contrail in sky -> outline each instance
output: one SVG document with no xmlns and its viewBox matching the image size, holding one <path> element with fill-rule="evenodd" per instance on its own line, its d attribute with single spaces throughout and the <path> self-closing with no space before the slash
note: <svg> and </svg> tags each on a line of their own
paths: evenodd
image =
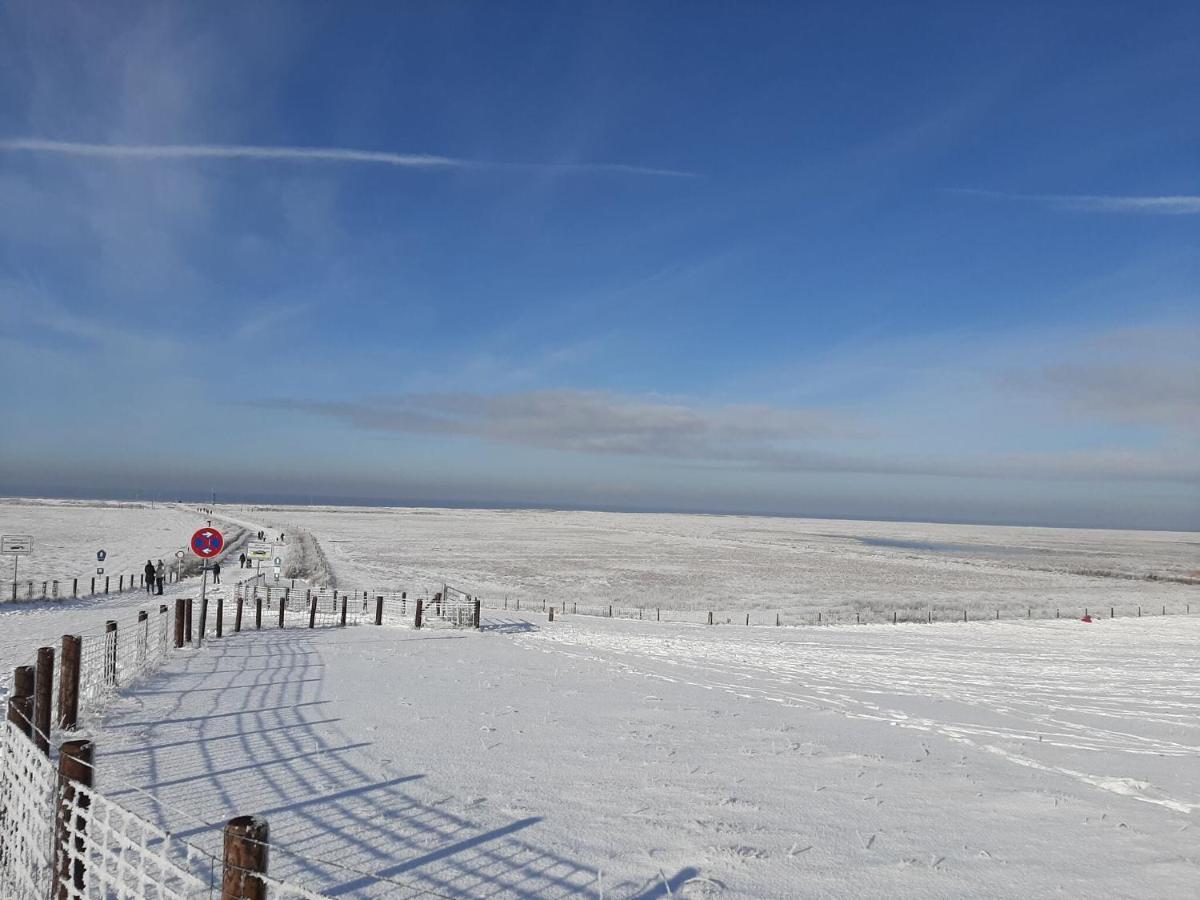
<svg viewBox="0 0 1200 900">
<path fill-rule="evenodd" d="M 1019 194 L 977 189 L 949 189 L 951 193 L 997 199 L 1039 203 L 1055 209 L 1080 212 L 1136 213 L 1168 215 L 1200 214 L 1200 195 L 1083 195 L 1061 194 Z"/>
<path fill-rule="evenodd" d="M 695 177 L 695 173 L 676 170 L 615 163 L 510 163 L 472 160 L 431 154 L 407 154 L 344 148 L 237 145 L 186 145 L 106 144 L 48 140 L 36 138 L 0 139 L 0 150 L 122 160 L 225 159 L 270 160 L 384 165 L 403 168 L 457 170 L 510 169 L 557 170 L 565 172 L 608 172 L 634 175 L 684 178 Z"/>
</svg>

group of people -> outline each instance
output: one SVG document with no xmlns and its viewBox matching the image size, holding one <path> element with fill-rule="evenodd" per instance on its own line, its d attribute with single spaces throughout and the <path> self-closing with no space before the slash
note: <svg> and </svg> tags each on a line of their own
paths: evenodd
<svg viewBox="0 0 1200 900">
<path fill-rule="evenodd" d="M 162 595 L 164 583 L 166 578 L 166 568 L 163 560 L 159 559 L 156 565 L 148 559 L 144 568 L 146 589 L 148 593 Z"/>
</svg>

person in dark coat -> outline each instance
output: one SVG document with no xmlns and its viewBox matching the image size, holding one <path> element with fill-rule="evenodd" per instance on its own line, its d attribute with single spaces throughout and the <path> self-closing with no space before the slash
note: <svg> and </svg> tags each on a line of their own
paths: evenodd
<svg viewBox="0 0 1200 900">
<path fill-rule="evenodd" d="M 147 592 L 153 593 L 155 581 L 155 568 L 152 562 L 148 559 L 144 568 L 145 577 L 144 580 Z"/>
<path fill-rule="evenodd" d="M 247 560 L 245 552 L 240 554 L 239 560 L 240 564 L 240 568 L 245 568 Z"/>
<path fill-rule="evenodd" d="M 212 569 L 214 581 L 214 584 L 220 584 L 220 574 L 221 568 L 219 562 L 214 562 Z"/>
</svg>

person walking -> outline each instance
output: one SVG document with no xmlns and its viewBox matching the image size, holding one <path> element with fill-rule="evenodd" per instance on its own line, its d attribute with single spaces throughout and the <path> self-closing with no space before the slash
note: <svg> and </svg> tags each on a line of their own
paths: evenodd
<svg viewBox="0 0 1200 900">
<path fill-rule="evenodd" d="M 152 562 L 148 559 L 144 568 L 144 572 L 145 576 L 144 580 L 147 592 L 153 594 L 155 575 L 155 568 Z"/>
<path fill-rule="evenodd" d="M 157 590 L 157 595 L 162 596 L 164 584 L 166 577 L 166 568 L 163 560 L 159 559 L 155 571 L 155 579 Z"/>
<path fill-rule="evenodd" d="M 214 562 L 212 569 L 214 581 L 214 584 L 220 584 L 220 574 L 221 568 L 219 562 Z"/>
<path fill-rule="evenodd" d="M 240 554 L 239 560 L 240 564 L 240 568 L 246 568 L 246 555 L 244 552 Z"/>
</svg>

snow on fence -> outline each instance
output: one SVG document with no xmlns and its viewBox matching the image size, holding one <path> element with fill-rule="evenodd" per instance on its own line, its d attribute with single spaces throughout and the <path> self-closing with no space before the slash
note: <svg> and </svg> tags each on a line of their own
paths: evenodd
<svg viewBox="0 0 1200 900">
<path fill-rule="evenodd" d="M 88 900 L 93 897 L 108 900 L 185 900 L 211 896 L 251 897 L 260 882 L 278 900 L 326 900 L 323 895 L 265 874 L 265 852 L 248 854 L 262 862 L 256 869 L 240 865 L 237 850 L 245 845 L 236 832 L 236 819 L 227 825 L 224 856 L 220 858 L 161 829 L 105 797 L 91 786 L 93 772 L 90 741 L 68 741 L 61 746 L 57 763 L 40 751 L 19 726 L 8 720 L 0 725 L 0 816 L 4 825 L 0 837 L 0 895 L 11 900 Z"/>
<path fill-rule="evenodd" d="M 119 574 L 34 580 L 23 580 L 12 583 L 9 595 L 11 602 L 22 602 L 84 598 L 111 594 L 146 590 L 144 571 L 132 574 Z M 170 567 L 165 583 L 174 583 L 178 581 L 176 567 Z"/>
<path fill-rule="evenodd" d="M 945 606 L 920 608 L 870 609 L 795 610 L 675 609 L 665 607 L 582 604 L 573 600 L 483 599 L 482 606 L 487 609 L 581 615 L 595 617 L 707 625 L 780 626 L 939 623 L 1075 618 L 1106 618 L 1181 615 L 1191 615 L 1191 602 L 1149 607 L 1133 604 L 1074 608 L 1043 606 L 1014 610 L 1008 607 L 979 608 L 954 610 Z"/>
<path fill-rule="evenodd" d="M 480 603 L 477 598 L 449 586 L 429 597 L 409 597 L 407 591 L 358 589 L 308 588 L 299 589 L 268 583 L 266 576 L 256 576 L 236 584 L 234 596 L 235 609 L 243 610 L 242 615 L 252 615 L 254 620 L 282 627 L 307 624 L 309 628 L 366 624 L 383 625 L 403 625 L 416 628 L 429 627 L 477 627 Z"/>
</svg>

